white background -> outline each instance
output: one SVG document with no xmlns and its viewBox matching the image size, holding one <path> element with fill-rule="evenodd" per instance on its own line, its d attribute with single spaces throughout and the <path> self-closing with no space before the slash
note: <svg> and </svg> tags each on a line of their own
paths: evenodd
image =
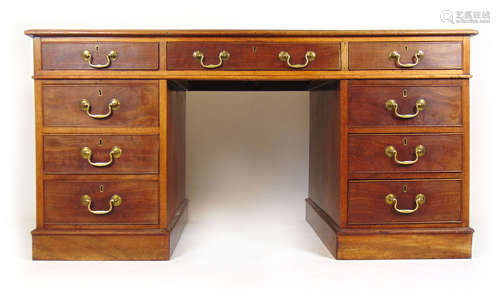
<svg viewBox="0 0 500 297">
<path fill-rule="evenodd" d="M 109 295 L 131 296 L 157 294 L 166 296 L 215 293 L 235 296 L 317 294 L 432 296 L 493 295 L 498 293 L 499 235 L 499 124 L 498 74 L 493 71 L 499 69 L 498 10 L 491 1 L 375 1 L 365 2 L 347 1 L 343 4 L 333 1 L 174 1 L 11 1 L 2 3 L 1 28 L 1 146 L 0 211 L 1 215 L 0 280 L 2 295 L 9 296 L 27 293 L 40 296 Z M 403 29 L 474 28 L 481 32 L 471 42 L 471 156 L 471 226 L 475 228 L 472 260 L 350 261 L 335 261 L 304 220 L 304 199 L 307 194 L 308 110 L 306 93 L 191 93 L 188 98 L 187 170 L 190 205 L 190 221 L 170 262 L 31 262 L 31 240 L 29 232 L 35 224 L 34 115 L 32 69 L 32 43 L 22 32 L 29 28 L 146 29 Z M 445 24 L 440 19 L 441 10 L 465 10 L 490 11 L 491 24 Z"/>
</svg>

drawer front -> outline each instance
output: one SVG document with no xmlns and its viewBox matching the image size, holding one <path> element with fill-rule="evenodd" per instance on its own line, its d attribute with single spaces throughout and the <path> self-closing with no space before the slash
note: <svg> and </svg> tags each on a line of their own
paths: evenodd
<svg viewBox="0 0 500 297">
<path fill-rule="evenodd" d="M 352 173 L 390 173 L 413 172 L 462 172 L 462 134 L 411 135 L 360 134 L 360 135 L 349 135 L 349 171 Z M 414 162 L 414 164 L 400 164 L 397 162 Z"/>
<path fill-rule="evenodd" d="M 462 69 L 462 42 L 351 42 L 349 45 L 349 70 L 372 70 L 395 69 L 438 69 L 445 70 Z M 417 64 L 412 67 L 403 67 L 397 63 L 397 57 L 391 57 L 392 51 L 396 51 L 400 56 L 400 64 Z M 418 51 L 423 51 L 423 58 L 418 59 L 418 64 L 415 56 Z"/>
<path fill-rule="evenodd" d="M 340 69 L 340 43 L 306 43 L 302 44 L 290 43 L 244 43 L 222 42 L 215 43 L 183 42 L 177 43 L 167 43 L 167 68 L 170 70 L 195 70 L 206 69 L 201 64 L 200 59 L 193 58 L 193 53 L 199 50 L 203 55 L 203 63 L 206 65 L 216 65 L 220 63 L 219 56 L 222 51 L 229 52 L 229 57 L 222 61 L 221 66 L 213 69 L 224 70 L 294 70 L 298 69 L 307 70 L 336 70 Z M 293 68 L 288 65 L 286 61 L 280 60 L 279 55 L 282 51 L 287 52 L 290 57 L 290 64 L 293 66 L 304 66 L 299 68 Z M 315 57 L 311 59 L 310 56 L 306 59 L 306 53 L 310 51 L 314 52 Z"/>
<path fill-rule="evenodd" d="M 159 196 L 158 183 L 154 181 L 142 181 L 128 180 L 126 181 L 87 182 L 77 181 L 46 181 L 44 186 L 45 192 L 45 223 L 50 224 L 159 224 Z M 97 213 L 89 212 L 88 199 L 90 199 L 90 210 Z M 109 201 L 114 198 L 111 208 Z"/>
<path fill-rule="evenodd" d="M 406 85 L 404 81 L 387 81 L 386 84 L 377 83 L 376 85 L 365 84 L 361 85 L 349 85 L 349 100 L 348 105 L 349 125 L 352 127 L 363 127 L 408 126 L 462 126 L 462 111 L 461 100 L 462 98 L 461 87 L 455 83 L 449 85 L 433 86 L 420 86 L 417 84 Z"/>
<path fill-rule="evenodd" d="M 413 181 L 404 180 L 402 181 L 350 181 L 348 193 L 348 224 L 400 224 L 423 223 L 461 223 L 461 180 L 435 180 Z M 397 211 L 394 206 L 397 200 Z M 386 198 L 391 193 L 392 197 Z"/>
<path fill-rule="evenodd" d="M 49 127 L 157 127 L 159 123 L 159 93 L 157 81 L 149 82 L 123 81 L 121 82 L 93 82 L 89 83 L 75 82 L 52 84 L 45 84 L 42 89 L 43 113 L 43 125 Z"/>
<path fill-rule="evenodd" d="M 147 173 L 154 174 L 158 173 L 159 161 L 159 139 L 157 135 L 114 135 L 45 135 L 43 140 L 44 142 L 44 169 L 45 173 L 66 174 L 104 174 L 119 173 L 126 174 L 140 173 L 145 174 Z M 84 151 L 84 147 L 91 149 Z"/>
<path fill-rule="evenodd" d="M 154 42 L 99 42 L 95 43 L 79 42 L 42 42 L 42 70 L 100 70 L 104 69 L 111 70 L 158 70 L 159 62 L 158 43 Z M 83 51 L 87 51 L 92 56 L 84 58 Z M 117 56 L 109 55 L 113 50 Z M 94 66 L 89 65 L 90 62 Z"/>
</svg>

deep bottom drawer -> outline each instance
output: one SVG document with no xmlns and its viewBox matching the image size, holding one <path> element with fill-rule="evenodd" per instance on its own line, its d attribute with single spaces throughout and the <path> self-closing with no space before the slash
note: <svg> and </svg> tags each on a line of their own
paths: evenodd
<svg viewBox="0 0 500 297">
<path fill-rule="evenodd" d="M 88 182 L 76 181 L 45 181 L 45 224 L 159 224 L 159 189 L 157 181 L 140 181 L 129 180 L 125 181 Z"/>
<path fill-rule="evenodd" d="M 430 223 L 461 223 L 461 215 L 462 196 L 461 194 L 462 184 L 461 180 L 423 180 L 419 181 L 402 180 L 398 181 L 349 181 L 348 199 L 348 224 L 352 225 L 365 224 L 407 224 Z"/>
</svg>

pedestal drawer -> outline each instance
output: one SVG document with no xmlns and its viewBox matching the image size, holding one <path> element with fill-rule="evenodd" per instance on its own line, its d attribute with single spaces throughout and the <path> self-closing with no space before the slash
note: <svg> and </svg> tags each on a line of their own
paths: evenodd
<svg viewBox="0 0 500 297">
<path fill-rule="evenodd" d="M 139 173 L 144 174 L 149 173 L 153 174 L 158 173 L 159 159 L 159 139 L 158 135 L 45 135 L 43 140 L 44 142 L 44 172 L 51 174 L 130 174 Z"/>
<path fill-rule="evenodd" d="M 47 127 L 159 127 L 159 93 L 157 81 L 133 81 L 125 80 L 123 81 L 66 81 L 45 83 L 42 88 L 43 125 Z"/>
<path fill-rule="evenodd" d="M 340 43 L 336 42 L 328 43 L 266 43 L 258 42 L 254 43 L 220 42 L 172 42 L 167 44 L 167 68 L 170 70 L 198 70 L 202 69 L 235 70 L 292 70 L 296 69 L 311 70 L 336 70 L 340 69 Z"/>
<path fill-rule="evenodd" d="M 373 70 L 396 69 L 428 69 L 445 70 L 462 69 L 462 42 L 415 42 L 349 42 L 349 70 Z"/>
<path fill-rule="evenodd" d="M 350 127 L 377 127 L 400 126 L 462 126 L 462 80 L 434 80 L 430 81 L 408 80 L 378 80 L 376 81 L 356 81 L 350 82 L 349 89 L 348 115 Z"/>
<path fill-rule="evenodd" d="M 462 172 L 462 134 L 456 134 L 351 134 L 349 137 L 349 172 L 354 173 L 393 173 L 416 172 Z"/>
<path fill-rule="evenodd" d="M 348 224 L 396 224 L 441 223 L 461 223 L 461 209 L 462 199 L 461 194 L 462 184 L 461 180 L 424 180 L 420 181 L 410 180 L 402 180 L 398 181 L 350 181 L 348 193 Z"/>
<path fill-rule="evenodd" d="M 45 181 L 45 197 L 44 201 L 45 207 L 44 220 L 46 224 L 159 224 L 159 210 L 158 181 L 128 180 L 126 181 L 108 181 L 102 182 L 88 181 Z"/>
<path fill-rule="evenodd" d="M 62 42 L 42 42 L 42 70 L 100 70 L 104 69 L 109 70 L 158 70 L 159 66 L 159 46 L 157 42 Z"/>
</svg>

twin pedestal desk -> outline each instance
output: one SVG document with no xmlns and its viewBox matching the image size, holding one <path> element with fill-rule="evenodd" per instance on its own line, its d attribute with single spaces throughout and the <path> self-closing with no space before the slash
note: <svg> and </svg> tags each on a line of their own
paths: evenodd
<svg viewBox="0 0 500 297">
<path fill-rule="evenodd" d="M 470 258 L 473 231 L 469 226 L 469 117 L 470 37 L 478 33 L 473 30 L 299 31 L 257 31 L 209 30 L 194 31 L 130 30 L 29 30 L 24 33 L 33 38 L 36 124 L 36 229 L 32 231 L 34 260 L 168 260 L 187 221 L 187 201 L 185 197 L 185 142 L 186 90 L 310 90 L 310 117 L 309 194 L 305 201 L 306 219 L 336 259 L 352 259 Z"/>
</svg>

